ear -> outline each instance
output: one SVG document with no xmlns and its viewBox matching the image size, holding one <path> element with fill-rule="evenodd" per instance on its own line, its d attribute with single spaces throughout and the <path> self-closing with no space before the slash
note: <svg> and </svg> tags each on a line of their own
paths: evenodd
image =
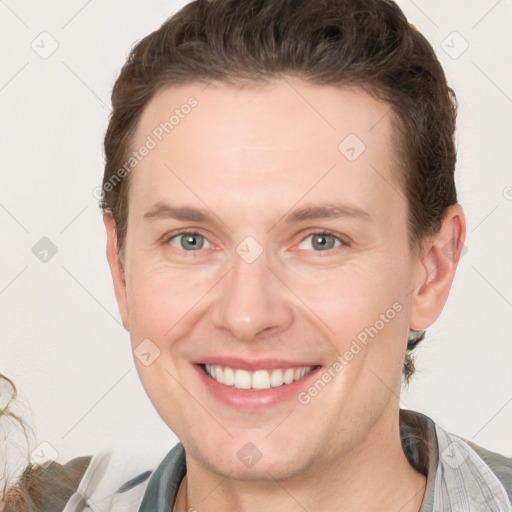
<svg viewBox="0 0 512 512">
<path fill-rule="evenodd" d="M 416 273 L 415 287 L 412 293 L 411 315 L 409 325 L 412 330 L 423 330 L 431 326 L 441 313 L 445 305 L 455 274 L 459 259 L 464 248 L 464 243 L 466 232 L 466 223 L 463 208 L 457 204 L 449 207 L 445 213 L 439 232 L 433 237 L 429 239 L 424 248 L 423 256 Z"/>
<path fill-rule="evenodd" d="M 107 237 L 107 241 L 106 254 L 112 277 L 117 302 L 123 325 L 129 332 L 129 327 L 127 302 L 126 285 L 123 266 L 119 258 L 119 250 L 116 225 L 115 221 L 111 213 L 107 212 L 103 214 L 103 221 L 106 229 Z"/>
</svg>

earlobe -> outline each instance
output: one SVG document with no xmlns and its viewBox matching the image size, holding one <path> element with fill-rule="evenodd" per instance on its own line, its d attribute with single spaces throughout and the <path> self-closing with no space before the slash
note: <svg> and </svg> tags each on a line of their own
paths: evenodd
<svg viewBox="0 0 512 512">
<path fill-rule="evenodd" d="M 115 221 L 111 213 L 107 212 L 103 214 L 103 219 L 106 230 L 107 238 L 106 254 L 112 277 L 116 299 L 122 320 L 123 326 L 129 331 L 129 327 L 126 289 L 125 274 L 124 269 L 119 257 L 119 250 L 116 225 Z"/>
<path fill-rule="evenodd" d="M 428 241 L 423 258 L 419 263 L 418 280 L 414 285 L 410 320 L 410 328 L 417 330 L 423 330 L 431 326 L 441 313 L 447 300 L 464 244 L 466 229 L 464 213 L 461 205 L 457 204 L 449 207 L 445 213 L 440 229 L 436 236 Z"/>
</svg>

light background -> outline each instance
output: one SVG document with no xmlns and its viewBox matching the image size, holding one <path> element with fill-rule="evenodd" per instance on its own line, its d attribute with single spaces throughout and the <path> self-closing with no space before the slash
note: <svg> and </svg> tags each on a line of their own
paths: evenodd
<svg viewBox="0 0 512 512">
<path fill-rule="evenodd" d="M 1 144 L 0 233 L 0 371 L 15 381 L 19 391 L 18 411 L 35 431 L 32 448 L 42 443 L 46 454 L 64 462 L 72 457 L 96 452 L 100 446 L 137 441 L 164 454 L 177 440 L 152 407 L 141 386 L 133 363 L 128 334 L 121 326 L 105 256 L 105 235 L 94 190 L 102 182 L 102 140 L 108 121 L 111 88 L 131 46 L 187 2 L 115 0 L 30 1 L 0 0 L 0 136 Z M 398 3 L 435 48 L 459 100 L 457 187 L 467 221 L 467 253 L 462 257 L 447 305 L 417 352 L 417 374 L 402 397 L 402 406 L 426 413 L 445 428 L 490 449 L 512 457 L 512 256 L 512 176 L 511 172 L 512 118 L 512 4 L 511 0 L 449 1 L 403 0 Z M 31 249 L 43 237 L 48 237 L 59 251 L 45 263 L 39 260 Z M 49 58 L 42 58 L 30 45 L 42 52 L 50 50 L 53 37 L 59 46 Z"/>
</svg>

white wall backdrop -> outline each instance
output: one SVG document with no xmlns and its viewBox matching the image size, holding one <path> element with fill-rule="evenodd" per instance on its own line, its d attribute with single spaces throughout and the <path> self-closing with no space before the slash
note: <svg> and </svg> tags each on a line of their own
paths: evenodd
<svg viewBox="0 0 512 512">
<path fill-rule="evenodd" d="M 165 453 L 177 440 L 153 409 L 140 384 L 132 358 L 128 334 L 121 326 L 105 256 L 105 236 L 94 190 L 102 182 L 102 139 L 107 125 L 111 88 L 132 44 L 157 27 L 187 1 L 67 0 L 0 0 L 0 139 L 1 143 L 0 234 L 0 371 L 10 377 L 19 388 L 18 411 L 35 431 L 31 446 L 60 461 L 97 451 L 101 445 L 136 441 Z M 492 450 L 512 456 L 512 174 L 511 170 L 512 122 L 512 1 L 496 0 L 400 0 L 399 5 L 435 47 L 459 101 L 457 186 L 468 224 L 466 246 L 446 308 L 417 352 L 417 373 L 408 390 L 404 390 L 402 406 L 424 412 L 446 428 Z"/>
</svg>

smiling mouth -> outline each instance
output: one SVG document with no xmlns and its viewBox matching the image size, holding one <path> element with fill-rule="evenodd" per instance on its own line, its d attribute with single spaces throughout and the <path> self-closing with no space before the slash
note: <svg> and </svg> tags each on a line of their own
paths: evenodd
<svg viewBox="0 0 512 512">
<path fill-rule="evenodd" d="M 217 382 L 225 386 L 241 390 L 249 390 L 260 391 L 287 385 L 302 379 L 319 366 L 308 366 L 293 368 L 289 368 L 263 369 L 255 371 L 250 371 L 223 366 L 215 365 L 201 364 L 204 373 Z"/>
</svg>

